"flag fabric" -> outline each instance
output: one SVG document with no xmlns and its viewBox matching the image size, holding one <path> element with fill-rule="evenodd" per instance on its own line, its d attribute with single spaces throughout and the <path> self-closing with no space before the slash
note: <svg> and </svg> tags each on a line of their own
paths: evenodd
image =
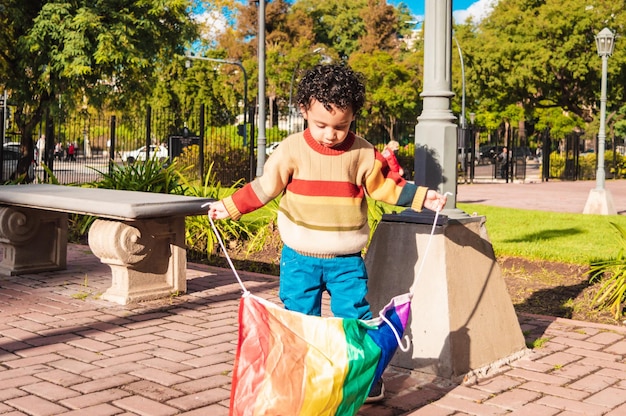
<svg viewBox="0 0 626 416">
<path fill-rule="evenodd" d="M 355 415 L 365 400 L 373 383 L 379 379 L 401 342 L 401 336 L 406 326 L 410 310 L 410 293 L 395 297 L 380 312 L 378 317 L 368 321 L 327 317 L 317 317 L 286 310 L 268 301 L 246 292 L 241 299 L 239 310 L 239 337 L 230 398 L 230 415 L 255 416 L 265 415 L 280 416 L 294 416 Z"/>
</svg>

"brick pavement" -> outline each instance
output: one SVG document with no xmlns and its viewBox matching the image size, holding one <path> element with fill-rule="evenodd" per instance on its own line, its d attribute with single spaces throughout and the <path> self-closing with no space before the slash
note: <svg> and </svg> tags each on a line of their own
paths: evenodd
<svg viewBox="0 0 626 416">
<path fill-rule="evenodd" d="M 0 416 L 30 415 L 143 415 L 150 416 L 173 415 L 227 415 L 231 375 L 237 338 L 237 308 L 241 290 L 230 270 L 195 264 L 188 264 L 189 293 L 165 300 L 122 306 L 99 300 L 99 296 L 110 283 L 110 271 L 85 246 L 69 245 L 68 268 L 64 271 L 0 278 Z M 387 399 L 380 404 L 362 406 L 360 416 L 512 415 L 517 416 L 626 415 L 626 328 L 536 316 L 522 315 L 520 321 L 527 340 L 541 345 L 521 358 L 481 378 L 462 380 L 443 380 L 428 374 L 392 367 L 386 373 Z M 277 281 L 275 277 L 239 272 L 251 292 L 277 303 Z"/>
</svg>

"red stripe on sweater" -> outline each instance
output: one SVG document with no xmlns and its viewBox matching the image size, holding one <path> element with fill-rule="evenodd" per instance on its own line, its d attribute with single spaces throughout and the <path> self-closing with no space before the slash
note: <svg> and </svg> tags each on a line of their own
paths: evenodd
<svg viewBox="0 0 626 416">
<path fill-rule="evenodd" d="M 339 197 L 362 198 L 364 197 L 364 193 L 363 188 L 351 183 L 345 182 L 321 181 L 311 181 L 294 179 L 287 187 L 287 190 L 296 194 L 308 196 L 328 196 Z"/>
<path fill-rule="evenodd" d="M 232 196 L 234 204 L 239 210 L 242 214 L 251 212 L 263 206 L 263 203 L 258 197 L 255 193 L 251 185 L 252 184 L 246 184 L 242 189 L 237 192 Z"/>
</svg>

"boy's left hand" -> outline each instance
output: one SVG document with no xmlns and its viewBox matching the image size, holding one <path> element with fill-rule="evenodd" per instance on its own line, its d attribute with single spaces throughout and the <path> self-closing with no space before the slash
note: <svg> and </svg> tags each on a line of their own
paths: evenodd
<svg viewBox="0 0 626 416">
<path fill-rule="evenodd" d="M 440 194 L 434 190 L 428 190 L 426 197 L 424 201 L 424 207 L 434 211 L 441 211 L 445 206 L 447 202 L 447 196 Z"/>
</svg>

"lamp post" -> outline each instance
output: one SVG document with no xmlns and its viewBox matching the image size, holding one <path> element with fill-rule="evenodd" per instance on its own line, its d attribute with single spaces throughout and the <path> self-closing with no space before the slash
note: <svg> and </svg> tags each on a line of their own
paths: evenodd
<svg viewBox="0 0 626 416">
<path fill-rule="evenodd" d="M 471 151 L 470 160 L 470 182 L 473 183 L 474 178 L 475 174 L 476 152 L 476 144 L 475 121 L 475 113 L 471 112 L 469 115 L 470 121 L 470 153 Z"/>
<path fill-rule="evenodd" d="M 239 61 L 228 60 L 217 58 L 212 58 L 192 55 L 190 54 L 185 54 L 187 59 L 185 63 L 186 67 L 189 68 L 191 64 L 190 60 L 194 59 L 215 62 L 225 64 L 235 65 L 239 67 L 242 71 L 244 80 L 243 103 L 243 142 L 248 143 L 247 139 L 247 135 L 248 99 L 247 100 L 248 82 L 247 75 L 244 65 Z M 250 176 L 251 180 L 254 176 L 251 168 Z M 253 144 L 251 143 L 248 145 L 253 146 Z"/>
<path fill-rule="evenodd" d="M 615 215 L 616 211 L 609 191 L 605 189 L 605 170 L 604 163 L 605 141 L 606 137 L 605 128 L 606 121 L 607 81 L 608 57 L 612 55 L 614 47 L 614 34 L 607 28 L 603 28 L 596 36 L 596 41 L 597 51 L 602 60 L 601 94 L 600 99 L 600 124 L 598 136 L 597 163 L 596 184 L 596 188 L 591 191 L 583 212 L 587 214 Z"/>
<path fill-rule="evenodd" d="M 456 45 L 459 56 L 461 69 L 462 88 L 461 112 L 459 125 L 460 129 L 460 140 L 458 140 L 458 146 L 462 156 L 462 164 L 461 168 L 463 169 L 465 182 L 467 183 L 469 174 L 468 163 L 468 158 L 466 153 L 467 145 L 467 132 L 465 112 L 465 71 L 462 51 L 456 36 L 452 35 L 453 38 Z M 457 170 L 457 176 L 459 171 Z"/>
<path fill-rule="evenodd" d="M 316 54 L 321 52 L 324 49 L 320 47 L 315 49 L 312 51 L 305 54 L 298 60 L 294 69 L 292 73 L 289 91 L 289 98 L 288 109 L 289 113 L 288 116 L 288 120 L 289 134 L 293 133 L 293 120 L 294 110 L 292 100 L 293 87 L 296 75 L 300 67 L 301 58 L 302 59 L 307 56 Z"/>
<path fill-rule="evenodd" d="M 457 47 L 458 52 L 460 60 L 461 71 L 462 83 L 462 93 L 461 110 L 461 114 L 460 125 L 462 129 L 466 129 L 465 106 L 465 94 L 466 90 L 465 85 L 465 72 L 463 56 L 461 48 L 457 39 L 454 35 L 453 38 Z"/>
<path fill-rule="evenodd" d="M 266 15 L 265 8 L 267 0 L 256 0 L 258 7 L 258 26 L 257 41 L 258 49 L 257 53 L 258 61 L 258 91 L 257 95 L 258 115 L 257 159 L 256 176 L 258 177 L 263 175 L 263 170 L 266 158 L 266 105 L 265 101 L 266 97 L 266 47 L 265 42 L 266 36 Z"/>
</svg>

